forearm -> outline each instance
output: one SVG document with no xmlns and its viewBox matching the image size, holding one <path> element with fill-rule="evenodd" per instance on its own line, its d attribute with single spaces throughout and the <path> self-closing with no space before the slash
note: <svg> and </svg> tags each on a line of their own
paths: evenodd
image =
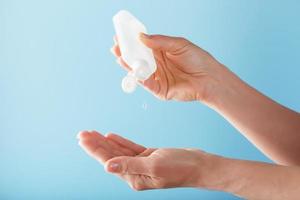
<svg viewBox="0 0 300 200">
<path fill-rule="evenodd" d="M 247 199 L 256 199 L 267 200 L 271 199 L 275 200 L 288 199 L 299 199 L 300 193 L 300 168 L 292 166 L 282 166 L 271 164 L 256 162 L 223 158 L 219 157 L 217 167 L 209 174 L 214 174 L 208 179 L 211 182 L 206 187 L 210 189 L 225 191 Z"/>
<path fill-rule="evenodd" d="M 248 85 L 227 69 L 225 68 L 221 68 L 222 71 L 217 78 L 218 83 L 216 84 L 210 97 L 206 103 L 219 113 L 260 149 L 272 159 L 281 164 L 296 165 L 300 165 L 300 117 L 299 113 L 293 111 L 273 101 Z"/>
</svg>

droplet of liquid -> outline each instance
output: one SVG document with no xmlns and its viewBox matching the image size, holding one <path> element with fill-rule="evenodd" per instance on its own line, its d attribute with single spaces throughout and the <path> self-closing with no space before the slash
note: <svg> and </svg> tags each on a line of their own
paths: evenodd
<svg viewBox="0 0 300 200">
<path fill-rule="evenodd" d="M 145 101 L 142 105 L 142 107 L 145 111 L 146 109 L 147 111 L 148 105 Z"/>
</svg>

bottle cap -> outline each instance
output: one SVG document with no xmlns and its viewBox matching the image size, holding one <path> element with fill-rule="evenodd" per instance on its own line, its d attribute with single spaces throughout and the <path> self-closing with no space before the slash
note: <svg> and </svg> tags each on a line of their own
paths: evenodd
<svg viewBox="0 0 300 200">
<path fill-rule="evenodd" d="M 123 78 L 121 85 L 124 92 L 128 93 L 132 93 L 134 90 L 135 92 L 135 90 L 137 86 L 137 81 L 135 77 L 133 75 L 129 74 Z"/>
</svg>

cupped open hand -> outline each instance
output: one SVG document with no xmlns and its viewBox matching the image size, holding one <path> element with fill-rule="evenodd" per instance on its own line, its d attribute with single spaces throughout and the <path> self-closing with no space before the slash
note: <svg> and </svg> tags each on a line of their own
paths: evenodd
<svg viewBox="0 0 300 200">
<path fill-rule="evenodd" d="M 205 187 L 207 179 L 205 174 L 207 174 L 212 167 L 212 156 L 196 149 L 155 148 L 147 148 L 137 144 L 116 134 L 108 134 L 105 136 L 95 131 L 81 131 L 78 136 L 80 146 L 92 157 L 104 165 L 107 172 L 113 173 L 120 177 L 130 185 L 133 189 L 138 190 L 178 187 Z"/>
</svg>

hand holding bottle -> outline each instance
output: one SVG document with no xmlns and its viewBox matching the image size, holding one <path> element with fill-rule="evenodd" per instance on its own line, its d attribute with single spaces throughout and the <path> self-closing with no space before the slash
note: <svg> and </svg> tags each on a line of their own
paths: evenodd
<svg viewBox="0 0 300 200">
<path fill-rule="evenodd" d="M 228 73 L 228 70 L 208 53 L 184 38 L 159 35 L 152 35 L 140 34 L 140 40 L 153 51 L 157 66 L 156 72 L 146 80 L 142 82 L 142 85 L 157 97 L 161 99 L 168 100 L 190 101 L 197 100 L 205 102 L 208 101 L 217 85 L 220 84 L 223 73 Z M 117 58 L 118 63 L 130 72 L 131 68 L 122 58 L 117 38 L 115 38 L 115 44 L 112 48 L 112 52 Z"/>
</svg>

